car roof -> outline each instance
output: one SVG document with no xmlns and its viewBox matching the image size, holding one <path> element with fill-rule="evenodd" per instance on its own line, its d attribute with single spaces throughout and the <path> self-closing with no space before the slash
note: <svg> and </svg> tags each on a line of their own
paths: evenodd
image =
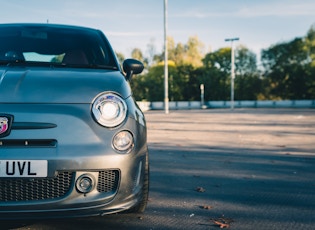
<svg viewBox="0 0 315 230">
<path fill-rule="evenodd" d="M 58 28 L 63 29 L 61 28 L 68 29 L 88 30 L 98 30 L 98 29 L 87 27 L 79 26 L 75 25 L 59 24 L 41 23 L 2 23 L 1 22 L 0 27 L 36 27 L 40 28 L 38 27 L 56 28 Z"/>
</svg>

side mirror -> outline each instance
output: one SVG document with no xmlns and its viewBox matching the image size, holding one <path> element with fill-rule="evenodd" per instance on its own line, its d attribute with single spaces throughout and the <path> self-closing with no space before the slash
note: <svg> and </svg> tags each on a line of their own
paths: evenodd
<svg viewBox="0 0 315 230">
<path fill-rule="evenodd" d="M 126 74 L 126 79 L 129 80 L 132 78 L 133 74 L 139 74 L 143 71 L 144 67 L 144 65 L 140 61 L 133 59 L 126 59 L 123 63 L 123 69 Z"/>
</svg>

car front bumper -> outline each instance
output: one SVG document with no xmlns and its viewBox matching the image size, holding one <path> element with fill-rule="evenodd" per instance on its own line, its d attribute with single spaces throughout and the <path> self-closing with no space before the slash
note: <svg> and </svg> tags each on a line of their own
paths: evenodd
<svg viewBox="0 0 315 230">
<path fill-rule="evenodd" d="M 131 160 L 127 157 L 124 159 L 115 158 L 116 162 L 106 160 L 106 157 L 91 160 L 85 159 L 49 161 L 47 165 L 59 165 L 58 169 L 56 168 L 54 177 L 40 178 L 12 178 L 8 179 L 4 178 L 0 179 L 1 188 L 0 219 L 40 218 L 55 217 L 63 217 L 67 216 L 72 217 L 78 216 L 101 215 L 127 210 L 137 204 L 141 197 L 142 177 L 144 170 L 145 160 L 145 156 L 140 156 L 135 159 Z M 94 186 L 91 192 L 85 193 L 80 192 L 77 188 L 76 181 L 83 175 L 87 175 L 94 180 Z M 91 166 L 90 169 L 83 169 L 82 165 L 78 170 L 74 167 L 70 169 L 64 170 L 62 166 L 73 163 L 78 164 L 85 161 L 84 165 Z"/>
<path fill-rule="evenodd" d="M 146 132 L 144 118 L 133 116 L 128 117 L 123 126 L 113 129 L 107 129 L 97 124 L 91 117 L 85 104 L 79 105 L 32 105 L 32 109 L 27 105 L 21 104 L 20 106 L 14 105 L 5 105 L 6 113 L 14 115 L 14 123 L 25 124 L 45 124 L 50 123 L 57 124 L 56 128 L 38 129 L 20 129 L 12 130 L 10 135 L 0 140 L 4 143 L 29 143 L 25 145 L 9 146 L 0 146 L 0 160 L 18 160 L 43 160 L 47 161 L 47 177 L 7 178 L 0 178 L 0 219 L 22 219 L 88 216 L 95 215 L 103 215 L 127 210 L 136 205 L 141 198 L 142 179 L 145 168 L 145 163 L 148 153 L 146 142 Z M 135 140 L 134 147 L 130 152 L 123 154 L 114 150 L 111 144 L 112 138 L 120 130 L 127 130 L 133 134 Z M 94 188 L 88 193 L 80 192 L 77 187 L 77 180 L 83 175 L 87 175 L 93 179 Z M 39 145 L 44 140 L 53 140 L 52 144 L 44 146 Z M 36 111 L 44 111 L 40 113 Z"/>
</svg>

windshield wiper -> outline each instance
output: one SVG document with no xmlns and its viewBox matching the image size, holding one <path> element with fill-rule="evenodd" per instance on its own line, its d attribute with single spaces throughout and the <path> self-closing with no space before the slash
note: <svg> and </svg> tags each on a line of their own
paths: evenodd
<svg viewBox="0 0 315 230">
<path fill-rule="evenodd" d="M 117 70 L 119 69 L 115 66 L 101 65 L 96 64 L 92 64 L 88 66 L 90 66 L 90 68 L 103 69 Z"/>
<path fill-rule="evenodd" d="M 81 68 L 98 69 L 106 69 L 113 70 L 117 70 L 119 69 L 115 66 L 100 65 L 94 64 L 75 64 L 59 63 L 51 63 L 52 66 L 58 67 L 62 67 L 77 68 Z"/>
</svg>

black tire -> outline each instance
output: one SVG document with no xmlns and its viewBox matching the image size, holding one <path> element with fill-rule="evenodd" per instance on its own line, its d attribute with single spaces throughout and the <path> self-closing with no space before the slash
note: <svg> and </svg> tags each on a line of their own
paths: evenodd
<svg viewBox="0 0 315 230">
<path fill-rule="evenodd" d="M 146 156 L 145 165 L 145 169 L 143 177 L 143 185 L 141 195 L 142 196 L 141 199 L 138 204 L 131 209 L 130 212 L 135 213 L 143 213 L 145 210 L 147 205 L 149 193 L 149 173 L 150 175 L 149 168 L 149 162 L 148 155 Z"/>
</svg>

